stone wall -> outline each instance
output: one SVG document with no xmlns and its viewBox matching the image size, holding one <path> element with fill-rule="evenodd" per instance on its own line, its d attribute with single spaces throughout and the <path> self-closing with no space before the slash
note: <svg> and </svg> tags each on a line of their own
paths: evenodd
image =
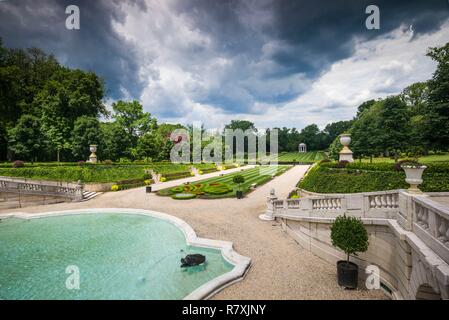
<svg viewBox="0 0 449 320">
<path fill-rule="evenodd" d="M 429 299 L 440 298 L 449 299 L 449 209 L 431 200 L 429 196 L 408 194 L 405 190 L 356 194 L 337 194 L 329 195 L 309 194 L 306 198 L 278 200 L 273 193 L 267 199 L 267 211 L 261 218 L 265 220 L 278 219 L 285 231 L 297 241 L 299 245 L 332 264 L 347 258 L 344 253 L 332 246 L 330 235 L 330 227 L 337 216 L 344 214 L 361 218 L 369 234 L 369 247 L 367 252 L 349 258 L 360 267 L 360 277 L 363 282 L 366 276 L 365 270 L 368 265 L 374 265 L 379 268 L 382 287 L 395 299 Z"/>
</svg>

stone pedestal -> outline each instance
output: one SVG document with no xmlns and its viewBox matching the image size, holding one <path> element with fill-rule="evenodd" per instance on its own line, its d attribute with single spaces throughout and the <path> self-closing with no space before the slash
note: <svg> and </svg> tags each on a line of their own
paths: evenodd
<svg viewBox="0 0 449 320">
<path fill-rule="evenodd" d="M 352 162 L 354 161 L 353 156 L 353 152 L 349 149 L 349 145 L 351 141 L 351 137 L 350 134 L 344 134 L 340 135 L 340 142 L 343 146 L 343 149 L 340 151 L 339 156 L 339 161 L 345 161 Z"/>
<path fill-rule="evenodd" d="M 89 157 L 89 162 L 92 163 L 97 163 L 97 157 L 95 153 L 96 153 L 97 149 L 97 145 L 90 145 L 90 149 L 91 155 Z"/>
<path fill-rule="evenodd" d="M 260 215 L 259 216 L 260 219 L 266 221 L 272 221 L 275 219 L 274 216 L 274 201 L 278 199 L 276 195 L 275 194 L 275 190 L 273 189 L 270 190 L 270 194 L 267 198 L 267 208 L 265 213 Z"/>
</svg>

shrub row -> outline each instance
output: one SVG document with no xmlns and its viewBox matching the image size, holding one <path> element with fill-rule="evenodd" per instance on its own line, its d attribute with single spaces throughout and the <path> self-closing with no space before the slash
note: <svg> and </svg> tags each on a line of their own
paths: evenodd
<svg viewBox="0 0 449 320">
<path fill-rule="evenodd" d="M 192 176 L 191 175 L 190 171 L 180 171 L 182 172 L 177 172 L 165 173 L 161 175 L 167 180 L 164 181 L 167 181 L 179 179 L 184 178 Z"/>
<path fill-rule="evenodd" d="M 335 163 L 324 163 L 311 169 L 305 178 L 299 183 L 299 187 L 309 191 L 321 193 L 349 193 L 366 192 L 399 189 L 405 189 L 409 187 L 405 180 L 405 173 L 402 171 L 396 171 L 393 164 L 381 163 L 366 164 L 352 163 L 347 165 L 346 168 L 338 169 Z M 436 192 L 449 191 L 449 168 L 447 163 L 429 165 L 423 175 L 424 182 L 419 188 L 426 192 Z"/>
<path fill-rule="evenodd" d="M 149 178 L 142 166 L 121 166 L 117 165 L 111 166 L 92 166 L 69 166 L 47 167 L 46 166 L 38 167 L 8 168 L 0 168 L 0 176 L 20 177 L 22 178 L 46 180 L 60 181 L 75 182 L 80 180 L 84 183 L 93 183 L 112 182 L 124 180 L 138 180 L 142 181 Z"/>
</svg>

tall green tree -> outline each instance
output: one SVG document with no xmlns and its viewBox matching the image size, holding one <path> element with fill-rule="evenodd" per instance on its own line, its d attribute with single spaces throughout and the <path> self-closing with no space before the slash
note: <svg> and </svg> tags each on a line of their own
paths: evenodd
<svg viewBox="0 0 449 320">
<path fill-rule="evenodd" d="M 399 96 L 392 96 L 385 99 L 380 105 L 378 125 L 382 130 L 382 145 L 385 151 L 394 154 L 396 160 L 397 160 L 401 151 L 405 151 L 409 148 L 410 128 L 410 114 L 406 104 L 401 100 Z"/>
<path fill-rule="evenodd" d="M 100 125 L 99 121 L 94 117 L 85 116 L 81 116 L 75 121 L 71 139 L 72 140 L 71 147 L 73 155 L 77 160 L 87 160 L 90 153 L 89 148 L 90 144 L 100 145 L 101 149 L 103 142 L 102 144 Z"/>
<path fill-rule="evenodd" d="M 424 137 L 429 142 L 430 146 L 437 150 L 449 150 L 449 43 L 446 43 L 443 47 L 430 48 L 430 49 L 427 55 L 435 61 L 437 62 L 437 68 L 433 75 L 432 79 L 428 81 L 428 102 L 426 108 L 426 113 L 424 129 Z"/>
<path fill-rule="evenodd" d="M 39 156 L 42 150 L 44 150 L 46 146 L 46 142 L 43 138 L 40 128 L 40 121 L 37 117 L 30 115 L 23 115 L 19 120 L 16 126 L 8 131 L 9 143 L 9 147 L 14 153 L 16 159 L 32 161 L 36 160 Z"/>
</svg>

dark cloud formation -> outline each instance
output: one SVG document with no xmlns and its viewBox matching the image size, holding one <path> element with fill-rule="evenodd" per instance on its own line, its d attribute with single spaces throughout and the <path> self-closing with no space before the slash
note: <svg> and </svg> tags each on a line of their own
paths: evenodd
<svg viewBox="0 0 449 320">
<path fill-rule="evenodd" d="M 310 83 L 337 61 L 349 57 L 353 54 L 356 41 L 368 40 L 382 36 L 403 25 L 408 26 L 413 25 L 415 36 L 437 30 L 449 15 L 449 3 L 445 0 L 379 0 L 374 2 L 370 0 L 182 0 L 170 3 L 170 15 L 185 17 L 190 23 L 189 27 L 211 39 L 210 49 L 195 45 L 181 49 L 184 56 L 204 56 L 208 54 L 227 58 L 232 66 L 220 78 L 220 85 L 201 91 L 193 98 L 195 102 L 213 105 L 229 113 L 261 113 L 253 107 L 255 103 L 279 104 L 291 100 L 309 89 Z M 132 43 L 114 30 L 114 23 L 123 23 L 130 18 L 124 8 L 124 3 L 134 5 L 141 11 L 149 10 L 145 0 L 39 0 L 0 1 L 0 35 L 7 47 L 27 47 L 36 46 L 55 54 L 61 62 L 69 66 L 95 71 L 105 79 L 109 96 L 114 99 L 129 95 L 133 98 L 139 98 L 148 81 L 139 77 L 143 58 L 138 53 L 139 43 Z M 70 31 L 65 28 L 65 7 L 72 3 L 81 7 L 81 31 Z M 365 26 L 365 8 L 371 4 L 379 5 L 381 12 L 381 30 L 367 30 Z M 170 106 L 177 102 L 167 94 L 161 92 L 161 101 L 169 101 Z M 192 69 L 201 69 L 201 65 L 192 58 Z M 168 109 L 160 113 L 171 114 Z"/>
<path fill-rule="evenodd" d="M 13 0 L 0 2 L 0 35 L 7 47 L 38 47 L 54 55 L 64 64 L 71 67 L 94 71 L 105 79 L 108 95 L 113 98 L 119 98 L 123 95 L 122 88 L 126 89 L 132 96 L 138 97 L 145 83 L 138 78 L 139 64 L 133 50 L 133 45 L 127 43 L 115 33 L 112 27 L 112 21 L 123 21 L 126 16 L 121 7 L 122 0 L 39 0 Z M 68 30 L 65 26 L 65 21 L 68 16 L 65 12 L 66 7 L 73 4 L 80 7 L 81 30 Z M 144 1 L 130 1 L 142 9 L 146 9 Z"/>
</svg>

